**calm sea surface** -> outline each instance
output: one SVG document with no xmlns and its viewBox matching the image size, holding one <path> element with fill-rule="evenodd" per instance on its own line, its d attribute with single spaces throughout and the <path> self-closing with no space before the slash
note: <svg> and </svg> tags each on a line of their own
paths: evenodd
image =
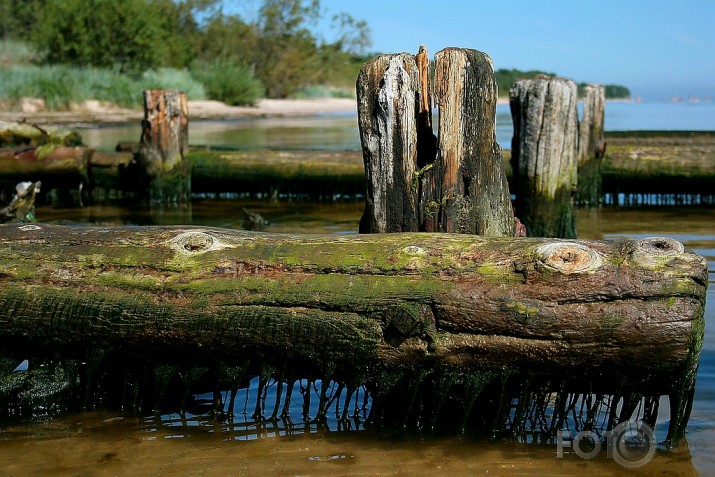
<svg viewBox="0 0 715 477">
<path fill-rule="evenodd" d="M 266 119 L 244 118 L 233 120 L 199 120 L 190 122 L 190 143 L 196 145 L 218 145 L 243 149 L 307 149 L 360 151 L 360 143 L 355 113 L 304 118 L 274 118 Z M 607 131 L 633 130 L 715 130 L 715 103 L 642 103 L 608 102 L 606 106 L 605 127 Z M 141 134 L 139 123 L 85 128 L 81 129 L 82 137 L 89 146 L 110 151 L 121 141 L 133 141 L 138 142 Z M 508 105 L 497 105 L 497 140 L 503 148 L 511 148 L 512 122 Z"/>
<path fill-rule="evenodd" d="M 237 418 L 229 423 L 216 421 L 199 408 L 182 415 L 137 416 L 130 413 L 103 410 L 0 423 L 0 476 L 51 475 L 389 475 L 651 475 L 668 476 L 715 475 L 715 208 L 604 208 L 578 211 L 577 227 L 581 238 L 640 238 L 659 235 L 674 238 L 707 258 L 710 272 L 706 311 L 706 336 L 698 376 L 696 395 L 686 443 L 671 451 L 659 449 L 649 465 L 635 471 L 622 468 L 603 453 L 587 461 L 570 452 L 558 459 L 555 445 L 486 441 L 470 437 L 356 430 L 338 432 L 330 422 L 327 430 L 306 422 L 290 427 L 254 423 L 237 409 Z M 65 223 L 187 223 L 240 228 L 242 206 L 261 213 L 270 223 L 267 232 L 354 233 L 362 210 L 361 201 L 329 204 L 219 201 L 195 201 L 189 213 L 167 211 L 153 215 L 140 215 L 135 211 L 108 205 L 71 209 L 37 208 L 42 221 Z M 193 122 L 190 142 L 253 149 L 317 149 L 354 150 L 359 148 L 354 116 L 328 116 L 315 118 Z M 715 129 L 715 107 L 711 104 L 607 104 L 606 128 L 610 130 L 649 129 Z M 137 125 L 84 129 L 86 143 L 111 150 L 118 141 L 138 140 Z M 498 141 L 508 148 L 511 124 L 507 107 L 498 108 Z M 668 422 L 660 422 L 657 431 L 662 430 Z"/>
</svg>

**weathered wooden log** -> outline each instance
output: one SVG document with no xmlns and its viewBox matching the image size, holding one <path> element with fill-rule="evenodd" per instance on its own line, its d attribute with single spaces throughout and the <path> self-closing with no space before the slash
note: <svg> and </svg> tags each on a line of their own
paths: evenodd
<svg viewBox="0 0 715 477">
<path fill-rule="evenodd" d="M 0 227 L 0 350 L 30 353 L 45 349 L 72 354 L 88 348 L 120 350 L 161 359 L 238 363 L 253 357 L 273 367 L 366 384 L 374 395 L 374 407 L 391 408 L 391 396 L 405 401 L 413 392 L 467 392 L 471 404 L 490 382 L 498 393 L 476 407 L 489 417 L 482 425 L 492 427 L 500 412 L 493 408 L 532 388 L 544 393 L 546 406 L 552 393 L 594 393 L 618 398 L 669 395 L 671 400 L 671 436 L 683 434 L 701 346 L 707 266 L 705 260 L 666 237 L 615 242 L 501 238 L 423 233 L 343 236 L 286 236 L 197 227 L 67 227 L 44 225 Z M 421 387 L 427 376 L 434 376 L 434 389 Z M 505 422 L 511 419 L 507 404 Z"/>
<path fill-rule="evenodd" d="M 12 147 L 16 146 L 37 147 L 47 144 L 70 146 L 82 146 L 82 140 L 80 134 L 75 131 L 41 126 L 24 121 L 20 122 L 8 122 L 0 121 L 0 147 Z"/>
<path fill-rule="evenodd" d="M 418 99 L 422 93 L 419 70 L 413 55 L 404 53 L 378 56 L 368 61 L 360 71 L 357 82 L 358 121 L 364 161 L 367 186 L 365 211 L 360 223 L 360 232 L 367 233 L 417 231 L 419 227 L 417 210 L 418 196 L 418 185 L 415 181 L 417 160 L 417 106 L 423 102 Z"/>
<path fill-rule="evenodd" d="M 361 152 L 304 151 L 217 151 L 196 150 L 188 154 L 192 170 L 192 192 L 213 194 L 228 193 L 274 197 L 289 196 L 306 196 L 316 199 L 331 199 L 337 196 L 348 196 L 355 197 L 365 192 L 365 172 Z"/>
<path fill-rule="evenodd" d="M 576 237 L 572 197 L 577 187 L 577 147 L 578 143 L 577 100 L 577 88 L 573 81 L 541 75 L 529 80 L 518 80 L 509 92 L 514 131 L 511 156 L 516 198 L 516 215 L 523 221 L 530 236 L 538 236 L 572 238 Z"/>
<path fill-rule="evenodd" d="M 715 133 L 703 131 L 624 131 L 606 133 L 608 146 L 603 162 L 603 192 L 611 197 L 614 203 L 631 198 L 638 198 L 637 202 L 660 204 L 683 203 L 689 196 L 696 202 L 715 204 Z"/>
<path fill-rule="evenodd" d="M 167 90 L 145 90 L 144 95 L 144 106 L 145 116 L 142 122 L 142 133 L 138 157 L 145 178 L 147 199 L 151 202 L 164 202 L 189 201 L 191 197 L 190 165 L 186 156 L 188 151 L 188 100 L 185 93 Z"/>
<path fill-rule="evenodd" d="M 606 146 L 604 135 L 605 97 L 605 88 L 601 85 L 587 85 L 584 90 L 582 98 L 583 109 L 579 123 L 578 153 L 578 181 L 575 199 L 576 204 L 580 206 L 595 206 L 600 204 L 602 196 L 601 187 L 602 182 L 601 169 Z"/>
<path fill-rule="evenodd" d="M 9 204 L 0 210 L 0 223 L 15 223 L 34 222 L 35 218 L 34 214 L 35 210 L 35 199 L 41 188 L 41 181 L 33 182 L 26 181 L 17 184 L 15 194 Z"/>
<path fill-rule="evenodd" d="M 425 231 L 453 232 L 493 236 L 514 236 L 515 224 L 506 176 L 501 157 L 501 149 L 495 139 L 497 88 L 491 58 L 484 53 L 475 50 L 458 48 L 446 48 L 435 55 L 435 101 L 439 109 L 439 126 L 437 155 L 433 168 L 423 173 L 424 196 L 423 200 Z"/>
</svg>

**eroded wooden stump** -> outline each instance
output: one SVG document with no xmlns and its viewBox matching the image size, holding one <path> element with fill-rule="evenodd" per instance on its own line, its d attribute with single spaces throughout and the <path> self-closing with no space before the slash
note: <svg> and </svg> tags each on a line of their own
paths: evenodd
<svg viewBox="0 0 715 477">
<path fill-rule="evenodd" d="M 578 156 L 578 181 L 575 202 L 581 206 L 595 206 L 600 204 L 602 199 L 602 163 L 606 147 L 604 136 L 605 94 L 605 88 L 601 85 L 586 85 L 582 99 L 583 107 L 581 117 L 579 121 Z"/>
<path fill-rule="evenodd" d="M 191 197 L 190 165 L 187 158 L 188 146 L 188 101 L 185 93 L 166 90 L 145 90 L 144 95 L 145 118 L 142 122 L 142 134 L 139 150 L 139 161 L 145 180 L 145 195 L 150 202 L 164 203 L 173 202 L 189 202 Z"/>
</svg>

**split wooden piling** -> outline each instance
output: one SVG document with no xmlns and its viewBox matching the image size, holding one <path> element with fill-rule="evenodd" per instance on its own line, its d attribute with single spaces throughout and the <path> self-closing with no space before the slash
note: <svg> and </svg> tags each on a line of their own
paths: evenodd
<svg viewBox="0 0 715 477">
<path fill-rule="evenodd" d="M 406 53 L 395 55 L 382 55 L 367 62 L 361 71 L 357 84 L 358 114 L 367 185 L 366 206 L 360 229 L 364 233 L 408 231 L 422 230 L 500 236 L 514 236 L 515 225 L 500 148 L 496 142 L 495 125 L 497 91 L 491 60 L 486 54 L 475 50 L 456 48 L 444 49 L 435 55 L 434 101 L 439 109 L 439 128 L 436 137 L 431 128 L 432 93 L 430 89 L 426 48 L 422 47 L 416 57 Z"/>
</svg>

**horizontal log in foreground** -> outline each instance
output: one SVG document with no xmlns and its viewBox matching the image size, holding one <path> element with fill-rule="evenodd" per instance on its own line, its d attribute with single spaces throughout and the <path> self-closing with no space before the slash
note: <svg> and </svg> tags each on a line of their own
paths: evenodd
<svg viewBox="0 0 715 477">
<path fill-rule="evenodd" d="M 543 366 L 574 370 L 614 368 L 624 372 L 672 370 L 685 364 L 701 329 L 706 277 L 705 261 L 670 239 L 658 238 L 632 242 L 556 241 L 548 239 L 487 239 L 479 237 L 432 234 L 400 234 L 365 236 L 288 236 L 194 227 L 111 228 L 39 225 L 9 226 L 0 227 L 0 309 L 2 338 L 36 335 L 38 340 L 59 338 L 78 343 L 97 341 L 138 348 L 192 349 L 198 353 L 228 357 L 259 351 L 280 360 L 295 357 L 309 361 L 335 361 L 347 366 L 371 363 L 418 365 L 444 363 L 470 367 Z"/>
<path fill-rule="evenodd" d="M 560 241 L 536 238 L 488 238 L 464 235 L 412 233 L 341 236 L 276 235 L 202 227 L 80 227 L 33 225 L 0 225 L 0 354 L 58 353 L 83 355 L 83 350 L 112 349 L 157 360 L 199 363 L 263 363 L 293 375 L 326 376 L 356 385 L 365 385 L 382 400 L 384 413 L 405 412 L 405 393 L 415 396 L 425 377 L 433 373 L 435 388 L 446 394 L 459 381 L 473 400 L 490 381 L 496 394 L 479 406 L 509 401 L 505 388 L 520 395 L 528 389 L 549 393 L 598 393 L 615 396 L 670 395 L 672 412 L 671 437 L 683 433 L 702 341 L 707 262 L 668 238 L 654 238 L 637 241 Z M 508 407 L 501 407 L 505 422 L 510 421 Z M 391 406 L 386 396 L 399 395 Z"/>
</svg>

